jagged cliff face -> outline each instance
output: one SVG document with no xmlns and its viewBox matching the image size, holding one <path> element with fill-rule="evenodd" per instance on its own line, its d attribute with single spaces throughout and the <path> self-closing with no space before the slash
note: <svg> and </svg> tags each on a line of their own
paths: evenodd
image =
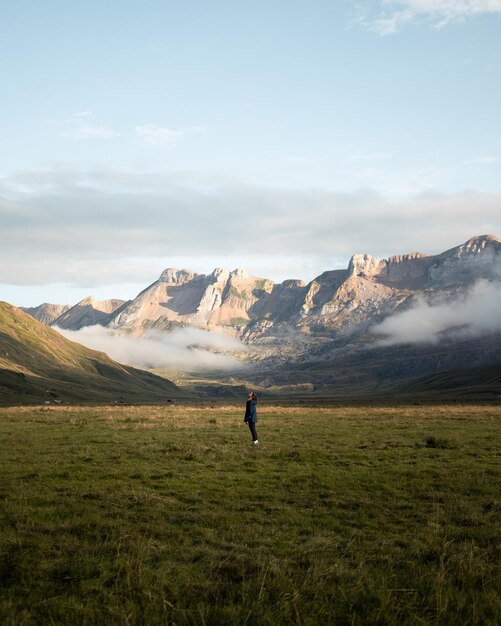
<svg viewBox="0 0 501 626">
<path fill-rule="evenodd" d="M 252 315 L 251 310 L 273 286 L 272 281 L 251 276 L 239 268 L 233 271 L 217 268 L 209 275 L 198 275 L 188 271 L 169 268 L 162 273 L 159 279 L 113 316 L 109 324 L 113 328 L 126 328 L 138 333 L 153 328 L 171 328 L 177 325 L 190 325 L 204 328 L 221 327 L 236 331 L 248 323 Z"/>
<path fill-rule="evenodd" d="M 347 271 L 326 273 L 309 284 L 302 308 L 303 315 L 298 326 L 320 325 L 326 328 L 366 327 L 377 319 L 383 318 L 416 299 L 416 295 L 431 302 L 438 297 L 446 299 L 466 289 L 479 279 L 496 280 L 501 278 L 501 243 L 496 237 L 488 235 L 471 239 L 464 244 L 438 255 L 433 256 L 417 253 L 390 257 L 386 259 L 377 259 L 367 255 L 354 255 L 350 261 Z"/>
<path fill-rule="evenodd" d="M 140 334 L 154 328 L 167 330 L 180 325 L 222 330 L 240 336 L 245 342 L 269 348 L 269 354 L 279 349 L 284 355 L 304 353 L 347 331 L 362 334 L 373 324 L 400 309 L 411 305 L 417 296 L 426 300 L 453 297 L 473 284 L 476 280 L 501 278 L 501 242 L 492 236 L 474 237 L 462 245 L 435 256 L 416 253 L 379 259 L 366 255 L 353 255 L 346 270 L 326 271 L 308 284 L 298 280 L 287 280 L 279 284 L 267 279 L 251 276 L 241 269 L 230 271 L 218 268 L 208 275 L 199 275 L 188 271 L 169 268 L 163 272 L 157 281 L 110 316 L 106 324 L 110 327 Z"/>
<path fill-rule="evenodd" d="M 466 289 L 478 279 L 501 279 L 501 242 L 491 235 L 472 238 L 462 245 L 435 256 L 415 253 L 381 259 L 359 254 L 353 255 L 346 270 L 326 271 L 307 284 L 297 280 L 287 280 L 279 284 L 267 279 L 251 276 L 241 269 L 230 271 L 218 268 L 208 275 L 201 275 L 185 270 L 167 268 L 157 280 L 130 302 L 115 300 L 99 302 L 92 298 L 87 298 L 48 323 L 76 330 L 86 325 L 99 324 L 140 334 L 153 328 L 168 330 L 182 324 L 208 329 L 218 329 L 240 336 L 249 343 L 272 344 L 278 340 L 282 348 L 293 341 L 298 345 L 318 337 L 331 337 L 346 330 L 363 332 L 372 323 L 410 304 L 418 296 L 429 301 L 438 296 L 446 298 Z"/>
</svg>

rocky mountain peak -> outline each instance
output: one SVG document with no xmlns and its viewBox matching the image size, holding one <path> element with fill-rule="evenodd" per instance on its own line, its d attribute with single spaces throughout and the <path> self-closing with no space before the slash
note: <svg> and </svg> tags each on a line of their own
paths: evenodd
<svg viewBox="0 0 501 626">
<path fill-rule="evenodd" d="M 470 253 L 476 254 L 480 253 L 490 246 L 497 248 L 501 247 L 501 241 L 497 237 L 493 235 L 488 234 L 486 235 L 477 236 L 471 238 L 461 246 L 460 245 L 458 249 L 466 251 Z"/>
<path fill-rule="evenodd" d="M 428 258 L 431 256 L 424 253 L 415 252 L 402 255 L 393 255 L 388 258 L 389 263 L 403 263 L 411 261 L 415 261 L 417 259 L 421 259 Z"/>
<path fill-rule="evenodd" d="M 63 305 L 47 303 L 44 303 L 36 307 L 21 307 L 22 310 L 44 324 L 49 325 L 61 315 L 71 308 L 70 305 Z"/>
<path fill-rule="evenodd" d="M 440 257 L 457 257 L 455 258 L 477 255 L 482 255 L 487 252 L 495 253 L 501 251 L 501 241 L 494 235 L 487 234 L 485 235 L 475 236 L 469 239 L 464 243 L 448 250 L 441 254 Z"/>
<path fill-rule="evenodd" d="M 93 308 L 97 308 L 96 305 L 98 304 L 97 299 L 93 296 L 91 295 L 78 302 L 76 306 L 92 306 Z"/>
<path fill-rule="evenodd" d="M 217 283 L 218 282 L 223 282 L 227 281 L 230 276 L 230 271 L 224 268 L 215 268 L 212 273 L 211 276 L 215 278 Z"/>
<path fill-rule="evenodd" d="M 102 324 L 106 323 L 112 314 L 126 304 L 125 300 L 113 299 L 99 301 L 93 296 L 88 296 L 72 307 L 67 309 L 58 317 L 51 322 L 54 326 L 67 329 L 76 330 L 82 327 L 97 324 Z"/>
<path fill-rule="evenodd" d="M 381 265 L 384 261 L 366 254 L 356 254 L 351 257 L 348 268 L 348 273 L 351 275 L 358 275 L 362 274 L 367 276 L 371 276 L 379 272 Z"/>
<path fill-rule="evenodd" d="M 448 250 L 441 254 L 436 256 L 437 263 L 430 268 L 430 276 L 435 285 L 471 282 L 480 278 L 485 278 L 489 279 L 495 276 L 499 276 L 501 272 L 501 242 L 493 235 L 482 235 L 471 238 L 461 245 Z"/>
<path fill-rule="evenodd" d="M 480 242 L 493 243 L 491 242 L 501 243 L 501 241 L 496 235 L 490 234 L 487 234 L 483 235 L 475 236 L 469 239 L 466 243 L 467 244 L 471 242 Z"/>
<path fill-rule="evenodd" d="M 282 287 L 287 289 L 290 288 L 301 288 L 305 287 L 305 283 L 303 280 L 299 279 L 285 279 L 281 284 Z"/>
<path fill-rule="evenodd" d="M 88 296 L 82 300 L 72 307 L 68 307 L 68 310 L 74 309 L 76 310 L 84 308 L 89 308 L 106 313 L 110 313 L 114 311 L 126 302 L 120 299 L 112 299 L 101 301 L 97 300 L 94 296 Z"/>
<path fill-rule="evenodd" d="M 165 282 L 167 283 L 182 284 L 190 280 L 197 275 L 185 269 L 180 270 L 176 268 L 166 268 L 162 273 L 159 278 L 159 282 Z"/>
<path fill-rule="evenodd" d="M 231 272 L 230 275 L 233 278 L 248 278 L 249 274 L 243 269 L 241 268 L 237 268 Z"/>
</svg>

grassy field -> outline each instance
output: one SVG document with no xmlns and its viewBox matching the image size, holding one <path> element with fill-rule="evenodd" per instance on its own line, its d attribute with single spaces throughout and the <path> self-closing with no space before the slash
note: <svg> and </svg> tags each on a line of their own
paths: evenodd
<svg viewBox="0 0 501 626">
<path fill-rule="evenodd" d="M 455 406 L 395 408 L 287 408 L 259 405 L 259 446 L 252 446 L 241 407 L 209 405 L 154 407 L 41 407 L 0 409 L 0 624 L 8 625 L 243 625 L 498 624 L 501 619 L 499 568 L 500 407 Z"/>
</svg>

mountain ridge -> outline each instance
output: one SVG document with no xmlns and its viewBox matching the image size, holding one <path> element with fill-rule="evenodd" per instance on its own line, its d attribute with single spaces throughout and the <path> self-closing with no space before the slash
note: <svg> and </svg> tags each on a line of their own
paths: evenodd
<svg viewBox="0 0 501 626">
<path fill-rule="evenodd" d="M 88 296 L 73 306 L 69 308 L 51 322 L 51 325 L 65 329 L 78 330 L 83 327 L 98 324 L 105 325 L 111 318 L 115 312 L 128 303 L 120 299 L 112 299 L 101 301 L 92 296 Z"/>
<path fill-rule="evenodd" d="M 71 308 L 71 305 L 64 305 L 47 303 L 43 303 L 35 307 L 18 307 L 22 310 L 44 324 L 49 325 Z"/>
<path fill-rule="evenodd" d="M 353 254 L 346 269 L 327 270 L 307 283 L 296 279 L 287 279 L 279 283 L 266 278 L 253 276 L 239 268 L 232 271 L 218 267 L 209 274 L 198 274 L 186 269 L 166 268 L 154 282 L 129 301 L 109 300 L 102 304 L 88 297 L 49 323 L 75 331 L 86 325 L 99 324 L 115 331 L 123 330 L 140 336 L 152 329 L 170 330 L 179 326 L 192 326 L 209 330 L 222 330 L 237 336 L 247 343 L 276 343 L 293 334 L 301 336 L 306 348 L 316 345 L 327 336 L 332 337 L 349 331 L 363 333 L 374 323 L 410 306 L 419 298 L 428 302 L 440 299 L 447 301 L 468 290 L 479 279 L 498 281 L 501 277 L 501 241 L 494 235 L 473 236 L 464 243 L 436 255 L 414 252 L 382 259 L 366 254 Z"/>
</svg>

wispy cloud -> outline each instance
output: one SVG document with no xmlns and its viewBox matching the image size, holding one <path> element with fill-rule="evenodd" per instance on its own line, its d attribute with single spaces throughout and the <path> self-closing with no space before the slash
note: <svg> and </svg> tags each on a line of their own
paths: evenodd
<svg viewBox="0 0 501 626">
<path fill-rule="evenodd" d="M 75 139 L 111 139 L 119 136 L 119 134 L 112 130 L 101 126 L 80 125 L 68 130 L 64 132 L 64 136 Z"/>
<path fill-rule="evenodd" d="M 248 348 L 236 338 L 226 334 L 188 327 L 168 332 L 152 332 L 147 335 L 138 337 L 122 334 L 97 325 L 87 327 L 74 331 L 57 328 L 55 329 L 69 339 L 93 349 L 103 351 L 119 362 L 142 368 L 170 368 L 180 371 L 192 371 L 236 369 L 244 366 L 234 354 L 247 352 Z"/>
<path fill-rule="evenodd" d="M 134 130 L 137 137 L 149 144 L 160 146 L 171 145 L 175 145 L 184 137 L 185 133 L 183 130 L 175 130 L 164 127 L 162 127 L 152 124 L 146 124 L 144 125 L 136 126 Z"/>
<path fill-rule="evenodd" d="M 358 5 L 359 15 L 355 22 L 377 32 L 381 37 L 394 34 L 410 24 L 422 22 L 438 29 L 455 22 L 460 22 L 476 16 L 497 14 L 501 14 L 501 0 L 381 0 L 378 4 L 377 12 L 370 11 L 366 5 Z"/>
<path fill-rule="evenodd" d="M 57 124 L 63 127 L 62 135 L 66 137 L 79 140 L 100 139 L 111 139 L 121 136 L 117 132 L 109 128 L 97 125 L 92 125 L 89 121 L 92 116 L 92 111 L 81 111 L 61 124 Z"/>
<path fill-rule="evenodd" d="M 122 136 L 119 132 L 105 126 L 93 124 L 91 120 L 93 115 L 91 111 L 84 110 L 63 121 L 49 121 L 50 124 L 59 128 L 63 136 L 70 138 L 79 140 L 102 139 L 112 139 Z M 195 125 L 180 129 L 173 129 L 149 123 L 135 126 L 124 134 L 130 136 L 132 132 L 137 138 L 149 144 L 159 146 L 175 146 L 184 138 L 188 135 L 201 135 L 209 133 L 211 129 L 206 125 Z"/>
<path fill-rule="evenodd" d="M 134 132 L 137 137 L 149 144 L 159 146 L 175 146 L 188 135 L 203 135 L 211 131 L 208 126 L 204 125 L 191 126 L 180 129 L 173 129 L 152 124 L 143 124 L 135 127 Z"/>
<path fill-rule="evenodd" d="M 381 323 L 373 327 L 373 333 L 384 337 L 378 341 L 378 345 L 392 345 L 404 343 L 430 343 L 434 344 L 445 338 L 457 338 L 474 337 L 493 332 L 501 332 L 501 317 L 498 313 L 501 309 L 501 287 L 499 283 L 493 283 L 486 281 L 478 281 L 472 289 L 465 297 L 447 302 L 431 304 L 421 299 L 410 309 L 390 316 Z"/>
</svg>

